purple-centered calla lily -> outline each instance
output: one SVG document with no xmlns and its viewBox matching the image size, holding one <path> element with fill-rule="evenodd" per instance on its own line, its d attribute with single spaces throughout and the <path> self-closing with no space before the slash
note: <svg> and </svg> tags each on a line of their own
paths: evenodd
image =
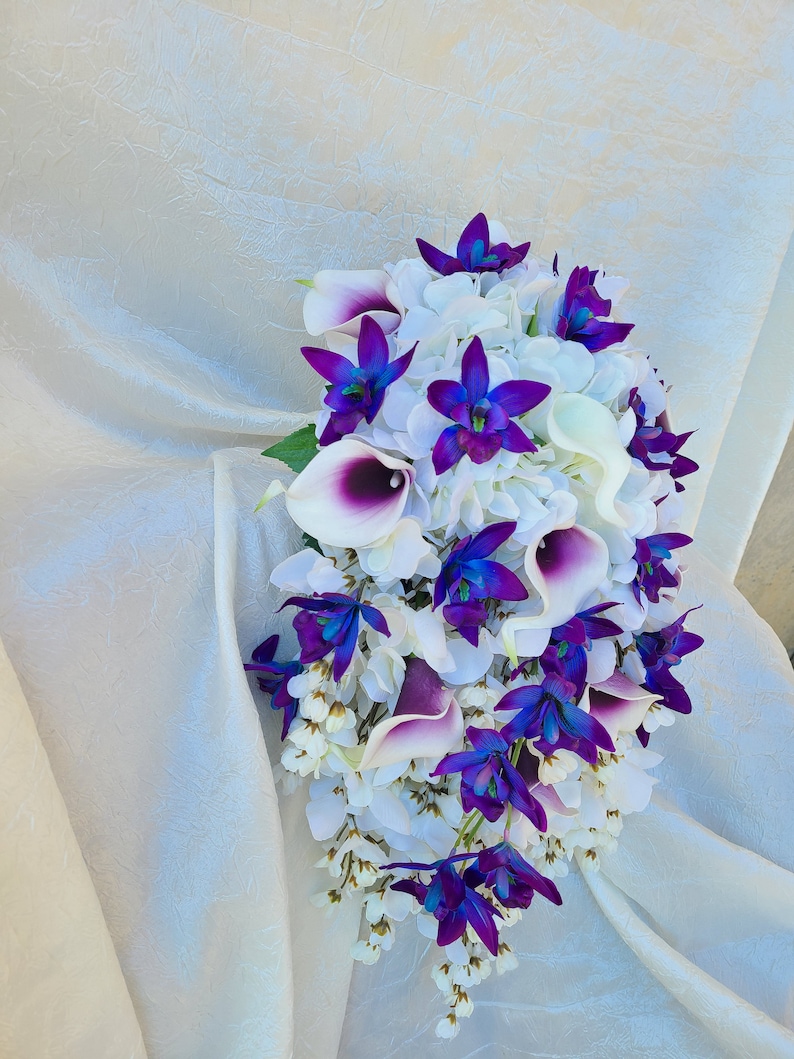
<svg viewBox="0 0 794 1059">
<path fill-rule="evenodd" d="M 307 332 L 313 337 L 332 330 L 356 337 L 359 332 L 364 314 L 369 314 L 388 334 L 396 329 L 406 313 L 397 288 L 390 276 L 384 270 L 322 270 L 313 277 L 303 305 L 304 320 Z"/>
<path fill-rule="evenodd" d="M 588 686 L 585 693 L 590 715 L 598 720 L 614 740 L 620 732 L 632 732 L 638 728 L 645 716 L 650 706 L 658 697 L 643 687 L 639 687 L 617 668 L 611 677 L 604 681 Z"/>
<path fill-rule="evenodd" d="M 678 435 L 667 429 L 667 418 L 664 413 L 652 423 L 648 423 L 645 416 L 646 408 L 636 388 L 631 393 L 629 403 L 637 418 L 637 429 L 628 447 L 629 454 L 642 462 L 645 467 L 652 471 L 667 469 L 674 480 L 676 492 L 682 492 L 685 487 L 680 483 L 679 479 L 697 471 L 700 467 L 693 460 L 681 454 L 679 450 L 695 431 L 691 431 Z M 669 456 L 668 461 L 660 457 Z"/>
<path fill-rule="evenodd" d="M 293 621 L 301 649 L 300 661 L 305 664 L 318 660 L 334 649 L 333 679 L 339 681 L 350 664 L 358 640 L 360 616 L 378 632 L 386 636 L 391 635 L 385 619 L 379 610 L 352 597 L 335 593 L 324 593 L 315 598 L 291 597 L 280 607 L 295 606 L 300 608 Z"/>
<path fill-rule="evenodd" d="M 362 320 L 357 344 L 358 366 L 340 354 L 313 347 L 302 347 L 301 352 L 309 364 L 332 385 L 323 401 L 334 410 L 319 440 L 321 446 L 329 445 L 355 430 L 362 419 L 371 424 L 382 406 L 387 386 L 404 374 L 412 359 L 414 349 L 390 363 L 388 343 L 383 330 L 371 317 L 365 315 Z"/>
<path fill-rule="evenodd" d="M 351 548 L 364 547 L 393 530 L 402 516 L 415 475 L 413 467 L 408 463 L 390 456 L 352 437 L 345 437 L 334 444 L 321 449 L 285 491 L 287 511 L 299 527 L 325 544 Z"/>
<path fill-rule="evenodd" d="M 580 699 L 585 687 L 587 668 L 587 653 L 591 648 L 594 639 L 619 636 L 623 631 L 620 626 L 608 619 L 599 616 L 603 611 L 617 604 L 608 602 L 590 608 L 574 616 L 567 622 L 552 629 L 550 642 L 540 657 L 541 668 L 547 676 L 555 673 L 573 683 L 576 689 L 575 697 Z"/>
<path fill-rule="evenodd" d="M 392 889 L 412 894 L 438 921 L 437 944 L 441 946 L 448 945 L 462 937 L 467 927 L 471 926 L 491 953 L 496 955 L 498 951 L 498 933 L 493 917 L 504 918 L 500 912 L 466 880 L 466 875 L 461 876 L 455 866 L 455 862 L 474 859 L 475 854 L 459 854 L 428 864 L 397 863 L 385 865 L 385 869 L 402 868 L 418 871 L 431 871 L 435 873 L 429 885 L 415 879 L 404 879 L 391 884 Z"/>
<path fill-rule="evenodd" d="M 430 267 L 444 276 L 460 272 L 476 273 L 487 272 L 498 272 L 510 268 L 524 260 L 530 247 L 530 241 L 513 248 L 504 242 L 491 245 L 488 221 L 483 213 L 478 213 L 465 227 L 457 243 L 456 256 L 447 254 L 421 239 L 416 240 L 421 256 Z"/>
<path fill-rule="evenodd" d="M 377 724 L 371 732 L 359 767 L 360 771 L 419 758 L 439 758 L 460 742 L 464 728 L 462 713 L 451 689 L 444 686 L 439 676 L 423 659 L 412 657 L 407 660 L 405 677 L 392 717 Z"/>
<path fill-rule="evenodd" d="M 475 749 L 449 755 L 442 760 L 431 775 L 442 775 L 461 772 L 461 801 L 465 812 L 479 810 L 487 820 L 493 822 L 501 816 L 508 803 L 529 819 L 541 832 L 546 830 L 546 815 L 542 805 L 530 793 L 524 779 L 510 760 L 511 746 L 500 732 L 469 726 L 466 730 L 467 738 Z"/>
<path fill-rule="evenodd" d="M 455 423 L 442 432 L 434 447 L 432 457 L 436 473 L 440 474 L 454 466 L 466 453 L 476 465 L 485 463 L 502 448 L 514 452 L 534 452 L 538 449 L 512 417 L 523 414 L 540 403 L 550 392 L 550 387 L 543 383 L 519 380 L 506 382 L 491 389 L 488 365 L 481 339 L 475 335 L 462 357 L 461 383 L 450 380 L 436 380 L 428 386 L 427 400 L 434 409 Z"/>
<path fill-rule="evenodd" d="M 513 534 L 517 525 L 514 521 L 490 525 L 474 536 L 470 535 L 457 542 L 444 562 L 434 588 L 433 608 L 440 606 L 448 595 L 450 603 L 443 611 L 445 619 L 458 630 L 473 646 L 477 646 L 480 628 L 485 624 L 487 613 L 482 600 L 489 598 L 505 600 L 524 600 L 529 593 L 518 577 L 504 565 L 487 558 Z"/>
<path fill-rule="evenodd" d="M 536 891 L 548 900 L 557 905 L 562 905 L 562 898 L 554 882 L 541 874 L 520 855 L 508 841 L 502 841 L 496 845 L 479 853 L 476 868 L 481 874 L 483 884 L 491 889 L 505 908 L 528 908 Z M 472 872 L 473 867 L 468 869 L 464 878 Z"/>
<path fill-rule="evenodd" d="M 598 272 L 585 266 L 575 268 L 568 279 L 555 332 L 561 339 L 581 343 L 593 354 L 625 339 L 633 328 L 633 324 L 614 323 L 600 318 L 609 316 L 612 307 L 611 300 L 602 298 L 598 293 L 594 285 Z"/>
<path fill-rule="evenodd" d="M 299 705 L 298 699 L 291 695 L 288 690 L 289 680 L 303 671 L 303 665 L 298 661 L 279 663 L 274 661 L 279 639 L 279 635 L 272 635 L 252 651 L 252 662 L 243 666 L 245 670 L 257 673 L 258 684 L 261 690 L 271 695 L 271 709 L 283 709 L 281 740 L 285 739 L 292 721 L 297 714 Z"/>
<path fill-rule="evenodd" d="M 640 602 L 640 592 L 644 592 L 650 602 L 655 603 L 659 602 L 659 590 L 665 587 L 676 588 L 679 583 L 678 577 L 666 567 L 665 560 L 672 558 L 672 550 L 692 544 L 692 538 L 682 533 L 664 533 L 637 539 L 634 557 L 638 566 L 638 571 L 632 586 L 635 597 Z"/>
<path fill-rule="evenodd" d="M 522 736 L 528 739 L 538 738 L 537 747 L 544 755 L 552 755 L 556 749 L 569 749 L 591 764 L 597 761 L 599 747 L 612 752 L 615 747 L 608 733 L 600 723 L 581 709 L 572 700 L 576 689 L 572 683 L 556 675 L 545 677 L 541 685 L 527 685 L 510 691 L 495 705 L 494 710 L 520 710 L 501 731 L 504 739 L 511 743 Z"/>
</svg>

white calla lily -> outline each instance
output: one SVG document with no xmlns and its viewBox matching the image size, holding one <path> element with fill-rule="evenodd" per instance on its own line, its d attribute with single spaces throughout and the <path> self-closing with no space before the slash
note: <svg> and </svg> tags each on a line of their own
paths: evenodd
<svg viewBox="0 0 794 1059">
<path fill-rule="evenodd" d="M 616 507 L 616 498 L 631 469 L 631 459 L 621 442 L 617 422 L 608 408 L 591 398 L 578 393 L 564 393 L 555 399 L 547 417 L 547 432 L 549 440 L 555 447 L 593 460 L 601 469 L 601 480 L 595 493 L 595 506 L 600 516 L 606 521 L 623 528 L 628 524 Z"/>
<path fill-rule="evenodd" d="M 396 329 L 405 315 L 398 289 L 387 272 L 380 270 L 322 270 L 314 276 L 303 305 L 304 321 L 308 334 L 315 336 L 332 329 L 354 337 L 359 335 L 363 315 L 368 315 L 377 322 L 387 334 Z"/>
<path fill-rule="evenodd" d="M 620 732 L 633 732 L 640 726 L 651 704 L 660 697 L 636 685 L 617 668 L 608 679 L 596 684 L 587 686 L 580 706 L 597 719 L 614 740 Z"/>
<path fill-rule="evenodd" d="M 415 473 L 410 464 L 386 455 L 360 441 L 346 437 L 320 450 L 286 490 L 287 511 L 301 529 L 328 545 L 353 548 L 367 546 L 392 531 L 402 516 Z"/>
</svg>

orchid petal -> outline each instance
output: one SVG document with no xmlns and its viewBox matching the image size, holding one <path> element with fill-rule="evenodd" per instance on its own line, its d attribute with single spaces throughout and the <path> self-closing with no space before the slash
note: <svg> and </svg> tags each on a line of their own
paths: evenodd
<svg viewBox="0 0 794 1059">
<path fill-rule="evenodd" d="M 609 409 L 592 398 L 576 393 L 565 393 L 556 398 L 547 416 L 547 434 L 552 445 L 594 460 L 601 468 L 602 476 L 595 495 L 595 505 L 599 515 L 608 522 L 624 529 L 627 523 L 614 504 L 617 494 L 627 477 L 632 465 L 631 459 L 620 441 L 617 422 Z"/>
<path fill-rule="evenodd" d="M 467 391 L 470 403 L 473 405 L 482 400 L 487 394 L 489 385 L 489 370 L 482 342 L 479 336 L 474 336 L 463 355 L 462 362 L 462 382 Z"/>
<path fill-rule="evenodd" d="M 322 270 L 314 276 L 313 285 L 307 294 L 303 304 L 304 324 L 308 333 L 315 336 L 329 330 L 338 330 L 354 337 L 359 335 L 363 314 L 371 315 L 386 332 L 391 332 L 400 324 L 403 312 L 396 287 L 388 274 L 381 270 Z"/>
<path fill-rule="evenodd" d="M 589 704 L 589 711 L 609 733 L 613 739 L 621 732 L 633 732 L 640 726 L 651 704 L 661 697 L 633 683 L 626 675 L 616 669 L 610 678 L 596 685 L 590 685 L 585 691 L 584 705 Z"/>
<path fill-rule="evenodd" d="M 407 661 L 405 678 L 393 717 L 375 726 L 369 737 L 360 766 L 362 770 L 425 757 L 439 759 L 459 743 L 463 735 L 463 716 L 452 690 L 444 686 L 438 676 L 423 659 L 412 658 Z"/>
<path fill-rule="evenodd" d="M 502 383 L 489 392 L 488 397 L 491 402 L 500 405 L 509 416 L 521 415 L 539 404 L 551 393 L 551 387 L 544 383 L 520 380 Z"/>
<path fill-rule="evenodd" d="M 386 455 L 360 441 L 346 437 L 322 449 L 286 490 L 286 503 L 289 514 L 301 529 L 327 544 L 342 547 L 362 547 L 391 532 L 402 515 L 415 474 L 410 464 Z"/>
</svg>

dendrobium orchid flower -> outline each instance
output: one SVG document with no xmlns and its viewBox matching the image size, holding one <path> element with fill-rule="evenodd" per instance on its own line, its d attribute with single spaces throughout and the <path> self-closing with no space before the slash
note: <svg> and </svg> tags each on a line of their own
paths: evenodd
<svg viewBox="0 0 794 1059">
<path fill-rule="evenodd" d="M 444 686 L 439 676 L 423 659 L 412 657 L 407 660 L 404 682 L 392 717 L 377 724 L 370 734 L 359 769 L 363 770 L 421 758 L 440 758 L 459 742 L 463 734 L 463 717 L 452 690 Z"/>
<path fill-rule="evenodd" d="M 564 624 L 552 629 L 550 643 L 540 656 L 540 665 L 546 675 L 557 674 L 574 684 L 577 698 L 581 697 L 585 687 L 587 672 L 587 653 L 592 647 L 592 640 L 620 636 L 623 629 L 613 621 L 597 616 L 605 610 L 615 606 L 615 603 L 602 603 L 578 614 Z"/>
<path fill-rule="evenodd" d="M 634 595 L 639 603 L 641 590 L 651 603 L 658 603 L 660 588 L 677 588 L 679 581 L 678 576 L 670 571 L 664 561 L 672 559 L 672 550 L 691 544 L 693 538 L 681 533 L 663 533 L 636 540 L 635 558 L 638 568 L 636 577 L 632 584 Z"/>
<path fill-rule="evenodd" d="M 522 736 L 528 739 L 538 738 L 537 748 L 546 755 L 552 755 L 557 748 L 570 750 L 591 764 L 597 761 L 599 748 L 614 752 L 614 744 L 605 728 L 572 701 L 576 689 L 572 683 L 556 675 L 546 676 L 541 685 L 527 685 L 510 691 L 493 707 L 497 710 L 520 710 L 501 731 L 503 738 L 511 743 Z"/>
<path fill-rule="evenodd" d="M 556 334 L 563 340 L 580 342 L 592 353 L 604 350 L 613 344 L 623 342 L 635 325 L 616 323 L 600 318 L 609 316 L 612 306 L 611 301 L 600 297 L 594 285 L 598 272 L 585 266 L 575 268 L 568 279 L 556 327 Z"/>
<path fill-rule="evenodd" d="M 349 666 L 358 641 L 359 627 L 359 617 L 382 635 L 389 636 L 389 629 L 385 619 L 378 609 L 346 595 L 334 593 L 324 593 L 318 598 L 290 597 L 281 607 L 295 606 L 301 609 L 292 621 L 301 647 L 300 662 L 307 664 L 325 657 L 331 650 L 335 650 L 333 670 L 333 680 L 339 681 Z"/>
<path fill-rule="evenodd" d="M 681 615 L 676 622 L 656 632 L 643 632 L 635 636 L 635 643 L 646 672 L 644 686 L 658 697 L 664 706 L 678 713 L 687 714 L 691 712 L 691 700 L 683 686 L 670 672 L 670 668 L 679 664 L 683 657 L 700 648 L 704 642 L 703 637 L 685 630 L 683 624 L 691 610 Z M 637 736 L 647 745 L 647 734 L 640 729 Z"/>
<path fill-rule="evenodd" d="M 540 893 L 545 898 L 558 906 L 562 904 L 562 898 L 557 887 L 552 880 L 545 877 L 524 859 L 508 841 L 502 841 L 496 845 L 479 853 L 477 860 L 477 868 L 483 876 L 483 883 L 493 891 L 505 908 L 528 908 L 535 892 Z"/>
<path fill-rule="evenodd" d="M 475 749 L 449 755 L 442 760 L 431 775 L 445 775 L 461 771 L 461 800 L 465 812 L 479 810 L 486 819 L 492 822 L 499 819 L 509 803 L 525 816 L 541 831 L 546 829 L 546 814 L 541 804 L 530 794 L 525 781 L 510 760 L 512 747 L 500 732 L 470 726 L 466 731 L 466 736 Z"/>
<path fill-rule="evenodd" d="M 362 419 L 371 424 L 382 406 L 387 386 L 404 374 L 413 356 L 413 349 L 390 363 L 388 343 L 383 330 L 369 315 L 362 318 L 357 344 L 358 366 L 344 356 L 330 351 L 313 347 L 302 347 L 301 352 L 310 365 L 332 384 L 323 402 L 334 410 L 319 440 L 321 446 L 329 445 L 355 430 Z"/>
<path fill-rule="evenodd" d="M 354 548 L 368 545 L 391 532 L 403 514 L 415 473 L 410 463 L 389 456 L 349 436 L 320 450 L 286 490 L 286 502 L 288 513 L 301 529 L 329 545 Z"/>
<path fill-rule="evenodd" d="M 679 479 L 697 471 L 699 465 L 689 458 L 681 454 L 679 450 L 695 431 L 691 431 L 678 435 L 665 428 L 666 418 L 664 414 L 654 424 L 647 424 L 645 416 L 645 406 L 635 387 L 629 403 L 637 418 L 637 429 L 628 447 L 629 454 L 642 462 L 645 467 L 652 471 L 667 470 L 674 481 L 676 492 L 682 492 L 685 487 L 680 483 Z M 667 461 L 664 456 L 671 457 Z"/>
<path fill-rule="evenodd" d="M 292 721 L 297 714 L 300 701 L 289 693 L 288 686 L 290 679 L 303 671 L 302 662 L 294 661 L 279 663 L 274 661 L 279 639 L 279 635 L 273 635 L 257 646 L 252 653 L 252 662 L 243 665 L 245 670 L 257 673 L 257 681 L 261 690 L 271 695 L 271 709 L 283 709 L 281 740 L 285 739 Z"/>
<path fill-rule="evenodd" d="M 437 608 L 448 594 L 451 603 L 443 611 L 445 619 L 459 631 L 474 647 L 478 644 L 479 629 L 484 625 L 488 614 L 482 601 L 487 598 L 516 601 L 526 599 L 529 593 L 518 577 L 504 565 L 486 558 L 508 539 L 516 529 L 516 522 L 494 523 L 474 536 L 470 535 L 457 542 L 444 562 L 440 575 L 435 584 L 433 607 Z"/>
<path fill-rule="evenodd" d="M 405 868 L 420 872 L 430 871 L 435 873 L 430 883 L 426 885 L 417 879 L 400 880 L 391 884 L 392 889 L 412 894 L 438 921 L 437 945 L 441 946 L 448 945 L 462 937 L 467 927 L 471 926 L 491 953 L 496 954 L 498 950 L 498 934 L 493 917 L 504 918 L 498 910 L 470 885 L 454 866 L 457 861 L 474 859 L 475 854 L 459 854 L 430 864 L 396 863 L 385 865 L 386 869 Z"/>
<path fill-rule="evenodd" d="M 525 413 L 545 399 L 552 389 L 546 384 L 528 381 L 508 381 L 489 390 L 490 378 L 487 360 L 480 336 L 474 336 L 462 357 L 461 382 L 443 379 L 432 382 L 428 388 L 427 400 L 434 409 L 455 423 L 442 432 L 433 449 L 432 459 L 437 475 L 453 467 L 466 453 L 476 465 L 484 464 L 502 448 L 517 453 L 538 451 L 534 443 L 511 417 Z"/>
<path fill-rule="evenodd" d="M 478 213 L 465 227 L 457 244 L 456 257 L 443 252 L 420 238 L 416 240 L 421 256 L 430 267 L 444 276 L 459 272 L 477 273 L 486 272 L 498 272 L 510 268 L 524 260 L 531 244 L 528 242 L 512 248 L 505 241 L 491 246 L 488 221 L 483 213 Z"/>
</svg>

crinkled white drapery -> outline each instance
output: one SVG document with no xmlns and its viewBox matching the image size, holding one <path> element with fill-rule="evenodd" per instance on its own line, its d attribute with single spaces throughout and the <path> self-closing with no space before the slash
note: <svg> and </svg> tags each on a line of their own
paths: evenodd
<svg viewBox="0 0 794 1059">
<path fill-rule="evenodd" d="M 729 585 L 793 417 L 794 371 L 782 356 L 790 329 L 794 14 L 787 5 L 566 3 L 273 3 L 251 0 L 80 3 L 6 4 L 2 65 L 4 172 L 0 269 L 5 577 L 0 592 L 3 669 L 0 882 L 0 1053 L 18 1059 L 426 1056 L 697 1057 L 794 1055 L 791 670 L 780 644 Z M 300 293 L 292 281 L 323 267 L 372 267 L 410 251 L 415 234 L 445 243 L 481 207 L 562 267 L 602 264 L 632 277 L 625 311 L 669 383 L 678 429 L 700 428 L 690 446 L 704 470 L 688 490 L 704 556 L 693 555 L 686 601 L 705 604 L 691 620 L 708 645 L 685 664 L 696 712 L 653 738 L 666 757 L 651 811 L 627 822 L 620 850 L 596 877 L 573 872 L 563 883 L 564 908 L 533 907 L 518 930 L 521 970 L 478 987 L 476 1014 L 451 1046 L 432 1037 L 436 1009 L 425 942 L 409 929 L 376 968 L 352 967 L 347 952 L 358 925 L 353 902 L 329 921 L 307 901 L 321 882 L 298 796 L 279 802 L 270 767 L 279 732 L 266 704 L 261 721 L 239 658 L 273 628 L 268 570 L 295 538 L 277 509 L 251 513 L 276 468 L 256 455 L 266 441 L 302 425 L 320 389 L 301 357 Z"/>
</svg>

